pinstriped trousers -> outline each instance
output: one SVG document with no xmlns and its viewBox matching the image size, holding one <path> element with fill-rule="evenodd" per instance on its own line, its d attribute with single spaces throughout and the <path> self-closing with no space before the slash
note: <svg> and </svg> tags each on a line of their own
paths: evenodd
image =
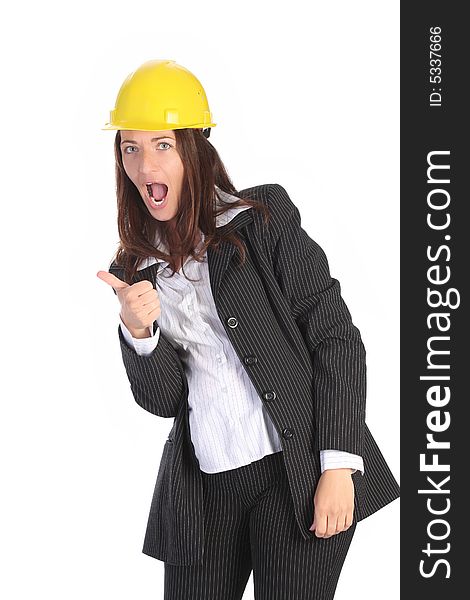
<svg viewBox="0 0 470 600">
<path fill-rule="evenodd" d="M 338 581 L 356 526 L 356 521 L 345 531 L 327 538 L 303 539 L 296 522 L 282 451 L 278 451 L 240 468 L 209 474 L 202 471 L 204 498 L 205 547 L 203 565 L 180 566 L 164 563 L 164 600 L 241 600 L 252 570 L 255 600 L 331 600 L 334 596 Z M 312 489 L 312 523 L 313 519 L 313 493 Z"/>
</svg>

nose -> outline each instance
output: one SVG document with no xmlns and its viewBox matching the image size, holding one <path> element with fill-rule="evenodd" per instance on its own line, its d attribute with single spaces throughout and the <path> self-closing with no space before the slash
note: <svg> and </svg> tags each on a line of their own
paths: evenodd
<svg viewBox="0 0 470 600">
<path fill-rule="evenodd" d="M 152 174 L 154 175 L 158 168 L 158 163 L 157 158 L 154 152 L 152 154 L 151 150 L 142 149 L 140 153 L 138 168 L 139 175 L 141 180 L 147 181 L 152 179 Z"/>
</svg>

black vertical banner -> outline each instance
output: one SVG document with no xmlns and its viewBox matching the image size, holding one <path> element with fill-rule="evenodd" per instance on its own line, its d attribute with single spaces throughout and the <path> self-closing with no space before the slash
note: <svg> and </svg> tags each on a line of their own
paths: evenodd
<svg viewBox="0 0 470 600">
<path fill-rule="evenodd" d="M 401 256 L 401 598 L 452 599 L 467 597 L 470 574 L 464 541 L 469 531 L 470 500 L 467 483 L 470 479 L 470 424 L 467 407 L 470 403 L 466 380 L 470 375 L 470 347 L 468 303 L 468 282 L 470 275 L 470 235 L 468 175 L 470 171 L 470 157 L 466 147 L 469 137 L 468 73 L 469 69 L 469 24 L 463 14 L 465 2 L 401 2 Z"/>
</svg>

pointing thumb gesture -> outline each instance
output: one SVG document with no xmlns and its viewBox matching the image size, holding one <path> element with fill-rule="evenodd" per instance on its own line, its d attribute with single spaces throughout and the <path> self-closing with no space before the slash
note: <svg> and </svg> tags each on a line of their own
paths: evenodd
<svg viewBox="0 0 470 600">
<path fill-rule="evenodd" d="M 130 285 L 124 281 L 107 271 L 98 271 L 97 276 L 115 290 L 121 305 L 120 317 L 133 336 L 139 338 L 152 336 L 154 322 L 161 314 L 159 295 L 150 281 L 144 280 Z"/>
<path fill-rule="evenodd" d="M 101 279 L 107 283 L 117 291 L 125 288 L 130 287 L 127 283 L 121 280 L 111 273 L 110 272 L 101 270 L 102 271 L 98 271 L 97 276 Z"/>
</svg>

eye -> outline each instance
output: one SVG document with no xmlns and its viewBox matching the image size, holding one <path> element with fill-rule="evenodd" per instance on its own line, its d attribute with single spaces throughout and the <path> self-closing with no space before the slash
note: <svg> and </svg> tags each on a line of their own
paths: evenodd
<svg viewBox="0 0 470 600">
<path fill-rule="evenodd" d="M 135 146 L 129 146 L 131 145 L 124 147 L 124 153 L 127 154 L 136 153 L 134 152 L 128 152 L 128 150 L 133 148 L 137 150 L 137 147 Z M 160 146 L 163 144 L 167 144 L 165 145 L 169 148 L 168 149 L 172 147 L 168 142 L 161 142 L 157 145 Z M 164 148 L 165 150 L 168 148 Z"/>
</svg>

